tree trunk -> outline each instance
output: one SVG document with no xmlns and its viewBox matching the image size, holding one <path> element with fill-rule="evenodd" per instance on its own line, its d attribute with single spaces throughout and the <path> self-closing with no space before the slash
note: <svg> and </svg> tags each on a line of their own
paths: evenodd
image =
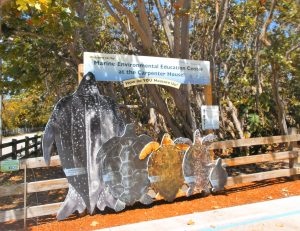
<svg viewBox="0 0 300 231">
<path fill-rule="evenodd" d="M 242 125 L 238 118 L 237 110 L 233 104 L 230 100 L 231 99 L 227 98 L 227 103 L 229 107 L 229 111 L 231 114 L 233 121 L 234 124 L 239 136 L 239 138 L 243 139 L 244 137 L 242 127 Z"/>
<path fill-rule="evenodd" d="M 286 121 L 286 117 L 284 103 L 280 96 L 279 89 L 279 85 L 278 81 L 279 77 L 279 71 L 280 71 L 278 63 L 277 64 L 274 60 L 272 63 L 271 61 L 271 66 L 272 90 L 275 103 L 277 111 L 276 110 L 278 124 L 281 132 L 283 135 L 287 135 L 288 133 L 287 125 Z"/>
<path fill-rule="evenodd" d="M 256 85 L 256 96 L 255 94 L 256 100 L 256 109 L 258 113 L 259 111 L 259 96 L 261 95 L 262 91 L 262 86 L 260 73 L 259 69 L 260 63 L 260 59 L 259 54 L 260 48 L 261 42 L 260 44 L 259 36 L 257 36 L 256 41 L 255 59 L 254 69 L 255 73 Z"/>
<path fill-rule="evenodd" d="M 173 97 L 176 107 L 176 115 L 171 114 L 167 105 L 162 96 L 158 86 L 147 85 L 145 87 L 148 91 L 152 101 L 156 105 L 155 108 L 158 113 L 164 116 L 165 121 L 175 136 L 186 136 L 192 138 L 193 132 L 197 127 L 191 101 L 192 87 L 189 85 L 182 85 L 180 90 L 164 87 L 164 89 Z M 115 0 L 111 0 L 109 1 L 104 1 L 105 6 L 109 12 L 116 20 L 120 25 L 124 32 L 130 37 L 130 41 L 138 48 L 137 42 L 141 44 L 141 48 L 138 50 L 144 55 L 150 55 L 159 56 L 159 53 L 155 50 L 153 38 L 149 20 L 148 13 L 145 7 L 145 1 L 137 1 L 137 5 L 138 15 L 137 15 L 127 8 L 125 4 Z M 165 14 L 159 1 L 155 1 L 161 19 L 161 23 L 169 43 L 170 53 L 174 57 L 189 59 L 189 25 L 190 18 L 189 13 L 191 6 L 191 0 L 178 0 L 175 2 L 181 6 L 177 10 L 177 7 L 174 18 L 174 30 L 173 35 L 171 34 L 170 25 L 166 20 Z M 129 33 L 129 27 L 122 22 L 122 16 L 126 16 L 132 27 L 131 30 L 137 33 Z M 175 44 L 170 45 L 171 41 Z"/>
</svg>

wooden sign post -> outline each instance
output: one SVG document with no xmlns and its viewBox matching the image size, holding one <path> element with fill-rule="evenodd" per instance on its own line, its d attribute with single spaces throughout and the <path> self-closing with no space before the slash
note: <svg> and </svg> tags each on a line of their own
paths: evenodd
<svg viewBox="0 0 300 231">
<path fill-rule="evenodd" d="M 78 84 L 79 84 L 83 77 L 84 72 L 83 68 L 83 64 L 79 64 L 78 67 Z"/>
</svg>

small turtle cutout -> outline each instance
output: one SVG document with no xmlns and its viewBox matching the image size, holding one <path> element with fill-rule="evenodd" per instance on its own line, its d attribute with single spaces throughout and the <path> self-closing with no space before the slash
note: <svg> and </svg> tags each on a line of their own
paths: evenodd
<svg viewBox="0 0 300 231">
<path fill-rule="evenodd" d="M 203 192 L 207 195 L 209 192 L 209 172 L 210 168 L 209 165 L 211 161 L 209 150 L 208 148 L 212 141 L 216 139 L 216 135 L 210 134 L 202 138 L 199 130 L 197 129 L 194 133 L 193 139 L 193 143 L 185 153 L 184 155 L 182 167 L 183 171 L 184 178 L 189 187 L 186 194 L 187 196 L 191 196 L 195 192 Z"/>
<path fill-rule="evenodd" d="M 118 212 L 124 209 L 126 205 L 132 205 L 136 202 L 139 201 L 144 204 L 149 204 L 153 202 L 153 199 L 147 194 L 150 183 L 147 172 L 147 160 L 140 160 L 138 155 L 144 146 L 152 140 L 149 136 L 145 135 L 136 136 L 135 129 L 133 124 L 127 124 L 123 135 L 119 137 L 114 137 L 106 142 L 99 151 L 97 158 L 97 162 L 101 162 L 102 168 L 101 173 L 103 181 L 107 190 L 115 200 L 110 199 L 109 206 Z"/>
<path fill-rule="evenodd" d="M 183 157 L 182 152 L 190 146 L 182 144 L 178 145 L 174 143 L 169 134 L 165 133 L 160 144 L 156 142 L 151 142 L 144 147 L 140 154 L 140 159 L 143 159 L 150 155 L 148 162 L 148 176 L 151 183 L 152 188 L 157 194 L 156 198 L 158 199 L 161 197 L 167 201 L 171 202 L 175 199 L 180 189 L 184 182 L 182 171 L 182 161 Z"/>
<path fill-rule="evenodd" d="M 209 180 L 212 187 L 212 192 L 216 192 L 224 189 L 225 186 L 227 182 L 228 175 L 226 169 L 225 170 L 226 164 L 222 164 L 222 159 L 220 158 L 218 158 L 215 164 L 211 163 L 210 166 L 212 166 L 212 170 L 211 168 L 209 175 Z"/>
</svg>

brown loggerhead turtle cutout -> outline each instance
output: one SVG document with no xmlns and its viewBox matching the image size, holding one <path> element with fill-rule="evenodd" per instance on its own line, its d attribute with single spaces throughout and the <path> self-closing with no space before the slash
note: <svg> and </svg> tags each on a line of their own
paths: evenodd
<svg viewBox="0 0 300 231">
<path fill-rule="evenodd" d="M 161 195 L 161 197 L 166 200 L 170 202 L 174 200 L 179 192 L 180 188 L 184 184 L 184 180 L 182 170 L 183 151 L 187 149 L 189 145 L 178 144 L 178 145 L 174 143 L 169 134 L 166 133 L 163 137 L 161 144 L 155 142 L 151 142 L 146 145 L 141 152 L 139 156 L 141 160 L 145 158 L 150 154 L 151 154 L 148 160 L 148 176 L 152 187 L 158 194 L 156 198 L 159 199 Z"/>
</svg>

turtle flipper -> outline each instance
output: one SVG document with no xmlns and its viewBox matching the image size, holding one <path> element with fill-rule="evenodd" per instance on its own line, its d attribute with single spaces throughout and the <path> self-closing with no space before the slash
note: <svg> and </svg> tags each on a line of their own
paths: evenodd
<svg viewBox="0 0 300 231">
<path fill-rule="evenodd" d="M 45 131 L 43 136 L 42 145 L 43 155 L 46 165 L 49 165 L 50 163 L 51 158 L 51 154 L 55 139 L 55 129 L 54 125 L 53 125 L 51 120 L 50 120 L 45 129 Z"/>
<path fill-rule="evenodd" d="M 187 198 L 188 197 L 192 195 L 195 187 L 195 184 L 190 184 L 188 189 L 186 193 Z"/>
<path fill-rule="evenodd" d="M 210 134 L 202 138 L 201 143 L 202 141 L 202 145 L 208 145 L 213 142 L 218 138 L 217 136 L 213 134 Z"/>
<path fill-rule="evenodd" d="M 114 210 L 117 212 L 124 210 L 126 205 L 124 202 L 118 199 L 116 202 L 115 207 L 114 205 Z"/>
<path fill-rule="evenodd" d="M 98 206 L 96 207 L 100 209 L 100 211 L 103 211 L 104 210 L 106 206 L 105 199 L 105 194 L 103 190 L 100 194 L 96 205 Z"/>
<path fill-rule="evenodd" d="M 59 209 L 57 213 L 57 218 L 58 220 L 62 220 L 64 219 L 73 213 L 77 210 L 79 213 L 83 213 L 86 208 L 85 202 L 84 201 L 77 191 L 70 185 L 69 186 L 69 190 L 66 198 L 62 205 Z"/>
<path fill-rule="evenodd" d="M 189 149 L 190 145 L 186 144 L 181 144 L 177 143 L 179 144 L 175 144 L 176 148 L 179 148 L 177 149 L 185 151 Z"/>
<path fill-rule="evenodd" d="M 139 155 L 139 159 L 142 160 L 144 159 L 150 154 L 154 151 L 158 149 L 160 146 L 160 144 L 156 142 L 152 141 L 153 142 L 150 142 L 146 145 L 144 147 L 141 151 Z"/>
<path fill-rule="evenodd" d="M 153 203 L 153 199 L 147 194 L 144 194 L 140 199 L 139 201 L 143 204 L 145 205 L 149 205 L 149 204 Z"/>
<path fill-rule="evenodd" d="M 193 142 L 188 138 L 183 137 L 179 137 L 180 138 L 176 138 L 174 141 L 175 144 L 185 144 L 189 145 L 189 146 L 193 144 Z"/>
<path fill-rule="evenodd" d="M 224 189 L 225 184 L 226 186 L 228 175 L 222 164 L 222 159 L 220 158 L 219 157 L 216 161 L 216 163 L 211 165 L 213 167 L 210 172 L 209 176 L 209 180 L 212 187 L 212 192 L 216 192 Z"/>
</svg>

